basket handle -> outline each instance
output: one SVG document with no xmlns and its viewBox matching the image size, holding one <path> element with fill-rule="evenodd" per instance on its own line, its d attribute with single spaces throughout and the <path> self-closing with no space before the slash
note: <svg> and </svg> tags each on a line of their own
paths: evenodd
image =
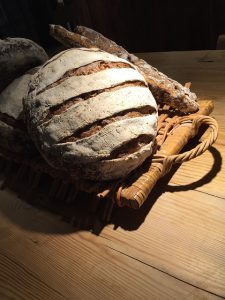
<svg viewBox="0 0 225 300">
<path fill-rule="evenodd" d="M 174 155 L 169 155 L 169 156 L 157 154 L 153 156 L 152 162 L 157 163 L 161 163 L 162 166 L 161 175 L 162 176 L 169 172 L 173 164 L 180 164 L 184 162 L 188 161 L 200 155 L 206 151 L 216 140 L 218 135 L 218 125 L 217 121 L 213 118 L 208 116 L 202 115 L 191 115 L 183 117 L 182 117 L 177 121 L 180 125 L 185 123 L 192 122 L 192 132 L 193 132 L 192 136 L 194 137 L 198 131 L 200 126 L 204 125 L 204 124 L 208 125 L 208 127 L 212 129 L 208 137 L 198 145 L 194 148 L 190 150 L 180 154 Z"/>
<path fill-rule="evenodd" d="M 147 198 L 149 194 L 159 178 L 163 176 L 168 172 L 169 172 L 173 164 L 178 163 L 182 163 L 198 156 L 208 149 L 215 141 L 217 137 L 218 133 L 218 125 L 216 121 L 212 118 L 208 116 L 202 115 L 191 115 L 182 117 L 177 120 L 177 126 L 186 123 L 191 123 L 191 128 L 192 136 L 196 135 L 197 131 L 201 125 L 206 124 L 212 129 L 208 137 L 201 143 L 191 150 L 177 155 L 167 155 L 155 154 L 152 159 L 152 163 L 150 168 L 147 172 L 142 175 L 131 185 L 126 186 L 122 183 L 116 193 L 115 198 L 118 206 L 127 206 L 131 207 L 135 209 L 140 208 Z"/>
</svg>

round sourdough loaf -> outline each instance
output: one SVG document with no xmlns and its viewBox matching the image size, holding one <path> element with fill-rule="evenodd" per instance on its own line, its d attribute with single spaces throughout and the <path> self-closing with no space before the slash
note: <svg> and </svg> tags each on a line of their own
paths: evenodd
<svg viewBox="0 0 225 300">
<path fill-rule="evenodd" d="M 0 147 L 2 150 L 4 149 L 12 153 L 17 153 L 22 154 L 26 156 L 31 154 L 31 150 L 34 150 L 34 146 L 32 140 L 28 137 L 26 126 L 23 117 L 23 98 L 27 96 L 29 88 L 29 83 L 32 75 L 35 71 L 35 68 L 29 72 L 16 79 L 3 90 L 0 94 Z"/>
<path fill-rule="evenodd" d="M 24 103 L 29 132 L 37 147 L 47 161 L 54 167 L 66 171 L 75 178 L 82 178 L 96 180 L 109 180 L 125 176 L 140 165 L 145 159 L 151 155 L 156 134 L 157 116 L 157 108 L 156 103 L 143 77 L 132 64 L 122 59 L 98 49 L 75 48 L 64 51 L 58 54 L 45 63 L 33 77 L 30 84 L 30 89 L 28 97 Z"/>
<path fill-rule="evenodd" d="M 47 54 L 43 48 L 31 40 L 23 38 L 7 38 L 3 40 L 0 39 L 0 67 L 1 65 L 0 72 L 0 92 L 13 80 L 23 74 L 28 70 L 45 62 L 48 58 Z"/>
</svg>

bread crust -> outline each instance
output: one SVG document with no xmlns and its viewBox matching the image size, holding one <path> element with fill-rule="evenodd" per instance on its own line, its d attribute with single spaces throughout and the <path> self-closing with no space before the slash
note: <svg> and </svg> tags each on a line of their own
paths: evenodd
<svg viewBox="0 0 225 300">
<path fill-rule="evenodd" d="M 145 61 L 130 53 L 125 49 L 95 30 L 82 26 L 78 26 L 75 28 L 75 32 L 70 32 L 61 26 L 50 24 L 50 34 L 67 48 L 76 47 L 85 47 L 89 48 L 96 47 L 126 60 L 136 66 L 145 79 L 152 93 L 159 104 L 164 103 L 169 105 L 173 108 L 186 113 L 195 112 L 200 108 L 197 102 L 197 97 L 195 93 L 191 92 L 189 88 L 182 85 L 178 82 L 170 78 L 149 64 Z"/>
<path fill-rule="evenodd" d="M 29 88 L 29 84 L 32 74 L 36 70 L 33 70 L 19 77 L 14 80 L 1 92 L 0 97 L 0 147 L 11 152 L 16 153 L 23 155 L 32 155 L 32 153 L 36 152 L 34 149 L 34 145 L 32 141 L 28 135 L 25 123 L 23 111 L 23 98 L 27 96 Z"/>
<path fill-rule="evenodd" d="M 72 49 L 59 54 L 42 66 L 31 80 L 29 95 L 24 103 L 29 132 L 37 147 L 49 164 L 68 173 L 75 178 L 96 179 L 107 180 L 122 177 L 129 173 L 151 155 L 156 134 L 157 114 L 157 106 L 142 75 L 137 71 L 136 67 L 120 58 L 96 49 Z M 96 63 L 101 60 L 102 64 Z"/>
<path fill-rule="evenodd" d="M 45 62 L 48 58 L 48 56 L 43 48 L 34 42 L 28 39 L 22 38 L 7 38 L 0 41 L 0 66 L 1 64 L 0 73 L 0 92 L 11 82 L 16 78 L 23 74 L 28 70 Z"/>
</svg>

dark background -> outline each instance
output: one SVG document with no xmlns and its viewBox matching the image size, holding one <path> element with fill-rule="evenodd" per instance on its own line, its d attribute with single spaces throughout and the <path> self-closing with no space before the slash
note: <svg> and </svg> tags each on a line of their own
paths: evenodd
<svg viewBox="0 0 225 300">
<path fill-rule="evenodd" d="M 48 24 L 51 23 L 61 24 L 71 29 L 77 24 L 85 25 L 97 30 L 126 48 L 132 52 L 162 51 L 181 50 L 215 49 L 218 35 L 225 32 L 225 0 L 219 0 L 172 1 L 146 0 L 75 0 L 0 0 L 0 37 L 3 38 L 9 36 L 18 36 L 30 38 L 39 43 L 47 49 L 53 48 L 56 43 L 49 37 L 48 30 Z"/>
</svg>

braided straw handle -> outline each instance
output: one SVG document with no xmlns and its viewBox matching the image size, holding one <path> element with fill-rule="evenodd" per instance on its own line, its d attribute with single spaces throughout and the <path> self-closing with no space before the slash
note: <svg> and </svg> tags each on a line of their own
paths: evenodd
<svg viewBox="0 0 225 300">
<path fill-rule="evenodd" d="M 200 155 L 204 152 L 216 141 L 218 133 L 218 125 L 215 119 L 211 117 L 203 115 L 189 115 L 178 119 L 179 129 L 182 130 L 181 126 L 186 126 L 186 129 L 191 130 L 190 136 L 193 137 L 197 134 L 199 127 L 206 124 L 211 130 L 209 136 L 201 143 L 191 150 L 180 154 L 174 155 L 167 155 L 159 152 L 159 153 L 154 155 L 149 170 L 139 177 L 131 186 L 127 187 L 123 187 L 123 185 L 118 189 L 116 197 L 117 203 L 120 206 L 129 206 L 135 209 L 139 208 L 145 201 L 159 178 L 163 176 L 170 171 L 173 164 L 177 163 L 181 164 L 182 163 L 190 160 Z M 173 135 L 173 130 L 170 134 Z"/>
<path fill-rule="evenodd" d="M 171 168 L 173 164 L 181 164 L 194 158 L 195 158 L 203 153 L 216 141 L 218 134 L 218 124 L 215 119 L 211 118 L 213 117 L 199 115 L 195 116 L 189 115 L 189 116 L 181 118 L 180 117 L 179 123 L 182 124 L 192 121 L 192 137 L 194 137 L 198 131 L 200 126 L 205 124 L 206 126 L 207 124 L 210 129 L 211 127 L 211 132 L 208 138 L 194 148 L 181 154 L 165 156 L 167 155 L 157 155 L 157 154 L 153 156 L 152 162 L 157 163 L 161 163 L 163 164 L 162 175 L 160 176 L 163 176 L 170 171 Z"/>
</svg>

